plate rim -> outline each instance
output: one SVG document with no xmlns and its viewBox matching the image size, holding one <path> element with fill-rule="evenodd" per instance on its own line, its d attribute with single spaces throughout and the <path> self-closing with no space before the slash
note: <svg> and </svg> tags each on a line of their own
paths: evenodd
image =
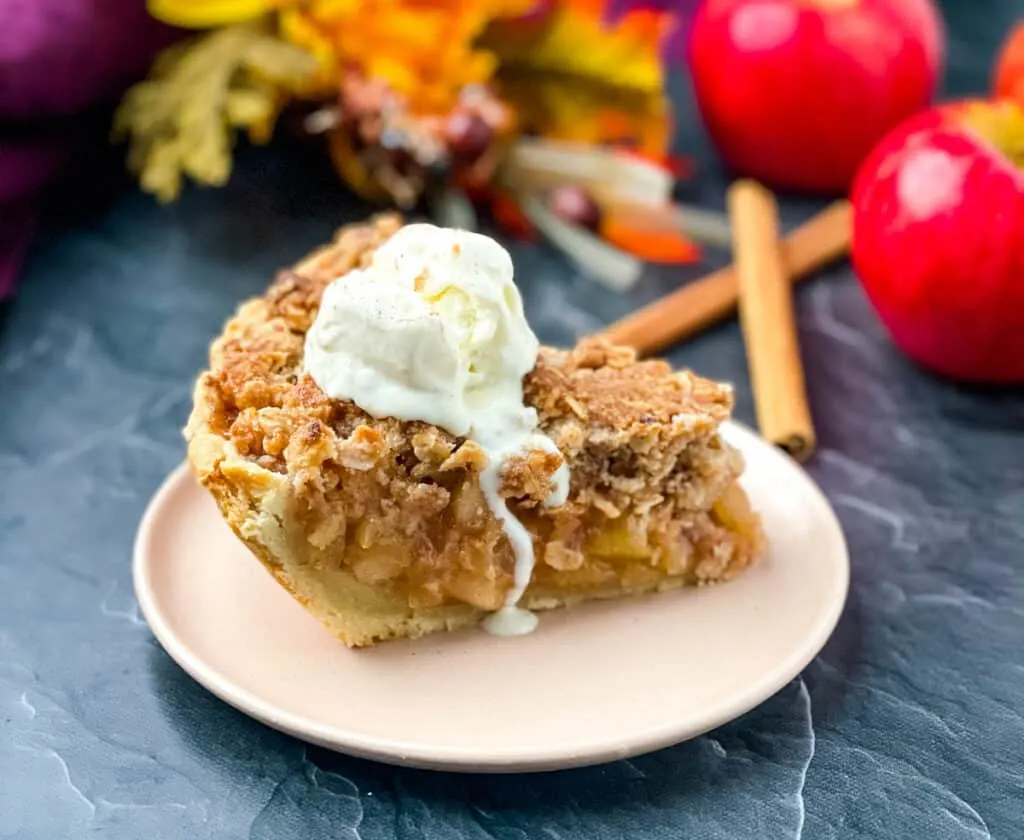
<svg viewBox="0 0 1024 840">
<path fill-rule="evenodd" d="M 730 419 L 723 424 L 724 432 L 748 438 L 753 445 L 768 448 L 803 480 L 842 554 L 838 567 L 837 593 L 818 625 L 818 631 L 773 666 L 764 677 L 716 708 L 716 712 L 703 716 L 697 726 L 661 724 L 648 730 L 632 730 L 628 742 L 616 742 L 613 736 L 572 752 L 563 747 L 531 746 L 471 753 L 464 748 L 441 745 L 432 747 L 385 738 L 322 723 L 282 709 L 225 676 L 199 656 L 176 633 L 159 606 L 146 557 L 164 501 L 174 495 L 186 481 L 194 481 L 186 458 L 166 476 L 148 502 L 133 541 L 132 574 L 134 592 L 142 614 L 161 647 L 188 675 L 222 701 L 266 725 L 304 741 L 350 756 L 401 766 L 457 772 L 519 773 L 548 771 L 589 766 L 634 757 L 688 741 L 737 718 L 770 699 L 803 671 L 829 641 L 847 604 L 850 581 L 850 557 L 845 535 L 833 506 L 812 476 L 801 465 L 742 423 Z"/>
</svg>

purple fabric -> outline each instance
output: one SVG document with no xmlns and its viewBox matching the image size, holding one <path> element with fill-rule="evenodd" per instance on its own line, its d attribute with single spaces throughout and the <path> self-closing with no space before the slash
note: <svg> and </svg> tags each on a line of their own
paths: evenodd
<svg viewBox="0 0 1024 840">
<path fill-rule="evenodd" d="M 67 148 L 64 141 L 50 136 L 30 136 L 16 142 L 0 140 L 0 302 L 13 292 L 21 262 L 35 228 L 36 214 L 36 195 L 56 174 L 67 156 Z"/>
<path fill-rule="evenodd" d="M 55 177 L 66 157 L 70 140 L 65 126 L 60 135 L 32 130 L 32 126 L 70 116 L 117 94 L 130 81 L 143 74 L 156 51 L 172 41 L 175 32 L 148 17 L 144 0 L 0 0 L 0 300 L 11 293 L 35 222 L 39 192 Z"/>
<path fill-rule="evenodd" d="M 117 92 L 125 82 L 144 72 L 156 49 L 170 41 L 172 31 L 151 18 L 146 11 L 145 0 L 0 0 L 0 119 L 35 118 L 73 113 Z"/>
<path fill-rule="evenodd" d="M 44 186 L 58 170 L 65 158 L 67 150 L 64 138 L 36 133 L 21 138 L 17 141 L 0 139 L 0 206 L 26 200 Z"/>
<path fill-rule="evenodd" d="M 36 218 L 36 209 L 33 202 L 20 202 L 0 205 L 0 302 L 8 297 L 13 291 L 23 257 L 35 228 Z"/>
</svg>

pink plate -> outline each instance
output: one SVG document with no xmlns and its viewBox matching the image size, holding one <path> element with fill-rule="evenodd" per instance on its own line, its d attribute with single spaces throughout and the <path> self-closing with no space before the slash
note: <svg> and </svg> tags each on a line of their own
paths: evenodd
<svg viewBox="0 0 1024 840">
<path fill-rule="evenodd" d="M 848 587 L 849 557 L 839 523 L 826 499 L 801 467 L 746 428 L 729 423 L 725 436 L 743 451 L 748 465 L 743 483 L 764 520 L 771 548 L 756 566 L 729 584 L 605 603 L 542 614 L 538 631 L 521 638 L 496 638 L 476 630 L 389 643 L 354 652 L 339 644 L 271 578 L 224 524 L 212 500 L 183 466 L 172 473 L 150 503 L 136 539 L 133 572 L 140 607 L 162 647 L 194 678 L 223 700 L 270 726 L 329 749 L 397 764 L 462 771 L 515 772 L 587 765 L 635 755 L 689 739 L 733 719 L 774 694 L 798 673 L 824 645 L 840 615 Z"/>
</svg>

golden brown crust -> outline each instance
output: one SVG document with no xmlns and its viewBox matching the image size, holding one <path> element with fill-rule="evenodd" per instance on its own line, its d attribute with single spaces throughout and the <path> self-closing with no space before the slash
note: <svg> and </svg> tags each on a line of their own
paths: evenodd
<svg viewBox="0 0 1024 840">
<path fill-rule="evenodd" d="M 211 347 L 210 368 L 197 382 L 194 410 L 186 431 L 193 470 L 215 497 L 228 523 L 279 581 L 347 643 L 354 645 L 463 625 L 500 606 L 511 583 L 512 554 L 501 527 L 484 502 L 477 481 L 487 458 L 477 445 L 428 424 L 372 417 L 350 402 L 329 399 L 302 370 L 303 343 L 325 286 L 338 275 L 367 264 L 374 250 L 400 226 L 397 217 L 387 216 L 341 230 L 333 243 L 278 277 L 263 297 L 244 303 Z M 760 542 L 760 531 L 735 482 L 742 468 L 740 456 L 719 438 L 718 427 L 731 411 L 732 389 L 655 361 L 638 361 L 633 352 L 591 338 L 569 351 L 542 348 L 535 369 L 524 379 L 524 395 L 562 455 L 538 451 L 511 462 L 503 469 L 501 492 L 533 534 L 538 563 L 525 603 L 539 606 L 728 578 L 750 562 Z M 569 502 L 552 510 L 542 505 L 563 457 L 571 469 Z"/>
</svg>

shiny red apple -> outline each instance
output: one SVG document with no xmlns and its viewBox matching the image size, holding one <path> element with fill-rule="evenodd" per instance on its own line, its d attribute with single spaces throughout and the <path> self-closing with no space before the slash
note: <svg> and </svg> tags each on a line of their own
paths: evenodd
<svg viewBox="0 0 1024 840">
<path fill-rule="evenodd" d="M 889 134 L 868 157 L 856 177 L 851 197 L 854 205 L 853 264 L 870 299 L 898 346 L 914 359 L 937 372 L 963 380 L 992 383 L 1024 382 L 1024 108 L 1011 101 L 969 101 L 940 107 L 915 116 Z"/>
<path fill-rule="evenodd" d="M 932 0 L 705 0 L 696 15 L 691 29 L 690 66 L 697 101 L 707 129 L 729 167 L 777 187 L 820 193 L 846 192 L 859 164 L 883 135 L 907 117 L 928 106 L 938 84 L 944 53 L 942 22 Z"/>
</svg>

